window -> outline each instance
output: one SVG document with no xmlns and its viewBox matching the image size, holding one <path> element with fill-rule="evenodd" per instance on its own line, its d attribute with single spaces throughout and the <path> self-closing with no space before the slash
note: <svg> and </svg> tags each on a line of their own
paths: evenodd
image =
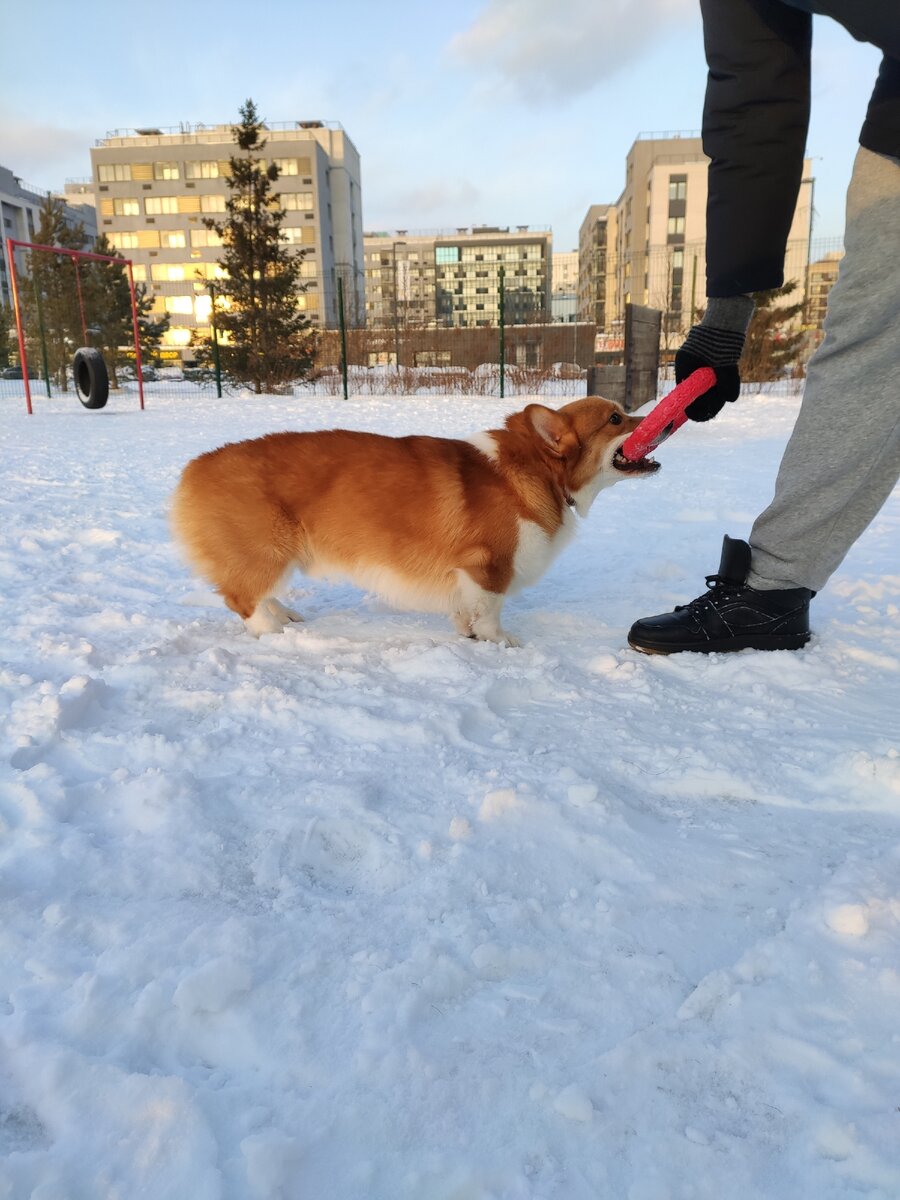
<svg viewBox="0 0 900 1200">
<path fill-rule="evenodd" d="M 292 245 L 310 245 L 314 243 L 315 239 L 315 229 L 311 225 L 297 228 L 282 228 L 281 235 L 283 244 Z"/>
<path fill-rule="evenodd" d="M 161 241 L 160 245 L 164 248 L 184 248 L 186 245 L 186 237 L 184 231 L 164 231 L 159 234 Z"/>
<path fill-rule="evenodd" d="M 115 249 L 133 249 L 138 247 L 138 236 L 136 232 L 113 232 L 107 235 L 110 243 Z"/>
<path fill-rule="evenodd" d="M 152 215 L 173 214 L 178 212 L 178 198 L 171 196 L 160 196 L 158 197 L 146 197 L 144 202 L 146 215 Z"/>
<path fill-rule="evenodd" d="M 280 195 L 280 206 L 286 211 L 312 211 L 313 207 L 313 192 L 296 192 L 294 193 L 284 193 Z"/>
<path fill-rule="evenodd" d="M 295 176 L 299 174 L 299 162 L 297 158 L 276 158 L 272 160 L 277 168 L 280 176 Z"/>
<path fill-rule="evenodd" d="M 177 162 L 155 162 L 153 165 L 153 175 L 155 180 L 174 180 L 180 178 L 179 165 Z"/>
<path fill-rule="evenodd" d="M 185 178 L 190 180 L 205 179 L 214 179 L 219 177 L 220 171 L 220 163 L 214 159 L 207 161 L 194 161 L 185 163 Z"/>
<path fill-rule="evenodd" d="M 171 313 L 188 315 L 193 314 L 193 297 L 187 296 L 169 296 L 165 297 L 165 311 Z"/>
<path fill-rule="evenodd" d="M 669 200 L 686 200 L 687 177 L 683 175 L 674 175 L 669 177 Z"/>
<path fill-rule="evenodd" d="M 130 164 L 104 164 L 102 163 L 98 165 L 98 178 L 100 182 L 122 182 L 131 181 L 132 177 Z"/>
<path fill-rule="evenodd" d="M 139 215 L 139 201 L 134 198 L 116 198 L 114 199 L 103 199 L 100 203 L 100 211 L 102 216 L 134 216 Z"/>
<path fill-rule="evenodd" d="M 683 235 L 685 226 L 685 218 L 682 216 L 668 217 L 667 231 L 669 235 Z"/>
<path fill-rule="evenodd" d="M 214 230 L 191 230 L 191 245 L 194 247 L 220 247 L 223 243 L 221 238 Z"/>
<path fill-rule="evenodd" d="M 132 165 L 131 169 L 133 181 L 148 181 L 153 178 L 152 163 L 137 163 Z"/>
<path fill-rule="evenodd" d="M 192 272 L 192 268 L 181 265 L 167 264 L 151 264 L 151 277 L 154 282 L 164 282 L 181 281 L 188 277 Z"/>
<path fill-rule="evenodd" d="M 684 249 L 677 249 L 673 251 L 672 258 L 672 262 L 673 268 L 682 268 L 684 260 Z"/>
<path fill-rule="evenodd" d="M 224 196 L 210 195 L 199 196 L 200 202 L 200 211 L 203 213 L 224 213 L 226 210 L 226 200 Z"/>
<path fill-rule="evenodd" d="M 437 264 L 458 263 L 460 258 L 458 246 L 439 246 L 435 248 L 435 259 Z"/>
</svg>

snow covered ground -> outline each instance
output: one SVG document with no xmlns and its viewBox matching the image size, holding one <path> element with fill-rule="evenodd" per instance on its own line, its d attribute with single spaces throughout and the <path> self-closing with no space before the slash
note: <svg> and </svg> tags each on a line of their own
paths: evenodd
<svg viewBox="0 0 900 1200">
<path fill-rule="evenodd" d="M 488 398 L 241 399 L 149 394 L 146 413 L 123 395 L 98 414 L 38 395 L 27 418 L 17 384 L 0 395 L 0 1099 L 0 1200 L 737 1200 L 900 1196 L 900 565 L 900 496 L 896 493 L 814 606 L 815 639 L 803 653 L 647 659 L 624 648 L 629 622 L 695 596 L 717 564 L 723 532 L 742 537 L 770 492 L 797 398 L 748 396 L 708 427 L 688 425 L 660 453 L 662 473 L 603 493 L 575 543 L 539 585 L 507 605 L 506 624 L 526 645 L 512 650 L 458 639 L 441 617 L 393 611 L 350 588 L 295 580 L 289 597 L 308 622 L 256 642 L 177 558 L 166 527 L 166 500 L 186 459 L 219 443 L 278 429 L 342 425 L 388 432 L 466 433 L 498 423 L 503 402 Z"/>
</svg>

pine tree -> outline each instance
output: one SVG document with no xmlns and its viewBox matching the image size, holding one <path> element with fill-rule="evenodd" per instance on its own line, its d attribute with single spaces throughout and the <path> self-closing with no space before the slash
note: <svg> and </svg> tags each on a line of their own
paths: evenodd
<svg viewBox="0 0 900 1200">
<path fill-rule="evenodd" d="M 138 283 L 135 287 L 135 297 L 138 319 L 139 339 L 143 366 L 158 365 L 158 355 L 163 336 L 169 330 L 171 316 L 167 313 L 153 314 L 153 298 L 144 283 Z"/>
<path fill-rule="evenodd" d="M 740 366 L 741 378 L 749 382 L 759 383 L 783 378 L 786 369 L 798 363 L 798 354 L 805 341 L 804 332 L 790 328 L 790 324 L 803 308 L 802 299 L 794 304 L 776 304 L 776 301 L 792 294 L 797 287 L 796 281 L 789 281 L 780 287 L 754 293 L 756 308 L 748 331 Z"/>
<path fill-rule="evenodd" d="M 23 281 L 21 291 L 30 360 L 40 364 L 42 356 L 42 344 L 46 348 L 48 368 L 63 390 L 68 390 L 68 373 L 75 350 L 85 341 L 78 300 L 76 266 L 70 257 L 33 250 L 28 256 L 27 279 Z M 88 239 L 81 224 L 71 227 L 65 223 L 63 202 L 48 196 L 41 206 L 39 224 L 35 238 L 36 244 L 82 250 Z"/>
<path fill-rule="evenodd" d="M 240 108 L 241 123 L 232 129 L 238 152 L 229 159 L 227 218 L 220 222 L 206 217 L 205 224 L 223 239 L 224 251 L 219 263 L 225 274 L 217 286 L 216 324 L 223 337 L 220 346 L 222 366 L 231 379 L 252 384 L 257 395 L 308 373 L 314 359 L 315 341 L 310 321 L 298 305 L 298 298 L 306 289 L 299 273 L 304 252 L 292 252 L 282 240 L 281 227 L 286 215 L 272 186 L 278 180 L 278 169 L 272 162 L 266 166 L 260 156 L 265 147 L 264 126 L 252 99 Z"/>
<path fill-rule="evenodd" d="M 110 256 L 121 261 L 113 262 L 89 262 L 83 272 L 83 292 L 90 325 L 90 343 L 103 354 L 113 389 L 118 387 L 118 369 L 123 359 L 128 357 L 127 348 L 133 344 L 133 329 L 130 288 L 123 257 L 113 248 L 105 234 L 101 234 L 93 248 L 97 254 Z"/>
<path fill-rule="evenodd" d="M 16 335 L 15 316 L 12 306 L 0 301 L 0 368 L 4 368 L 10 365 Z"/>
</svg>

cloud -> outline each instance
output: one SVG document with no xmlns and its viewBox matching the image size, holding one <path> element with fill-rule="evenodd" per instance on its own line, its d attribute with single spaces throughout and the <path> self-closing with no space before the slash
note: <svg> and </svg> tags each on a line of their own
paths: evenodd
<svg viewBox="0 0 900 1200">
<path fill-rule="evenodd" d="M 90 174 L 90 148 L 96 134 L 84 129 L 75 129 L 33 120 L 22 115 L 4 112 L 0 121 L 0 163 L 24 180 L 42 188 L 61 188 L 65 178 L 74 176 L 85 177 Z"/>
<path fill-rule="evenodd" d="M 471 26 L 452 40 L 449 51 L 459 60 L 470 66 L 492 68 L 516 94 L 532 101 L 586 92 L 620 70 L 680 19 L 697 20 L 696 0 L 557 0 L 490 0 Z"/>
</svg>

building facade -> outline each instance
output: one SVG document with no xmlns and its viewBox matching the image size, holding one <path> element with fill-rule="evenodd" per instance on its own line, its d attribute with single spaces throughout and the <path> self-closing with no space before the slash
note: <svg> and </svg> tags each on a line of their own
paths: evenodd
<svg viewBox="0 0 900 1200">
<path fill-rule="evenodd" d="M 582 256 L 593 254 L 593 262 L 584 261 L 580 275 L 579 304 L 583 316 L 592 308 L 598 325 L 610 333 L 621 327 L 626 303 L 647 305 L 663 312 L 663 339 L 676 339 L 688 330 L 706 304 L 706 266 L 705 241 L 708 163 L 699 134 L 640 134 L 626 156 L 625 186 L 615 206 L 592 206 L 584 220 L 580 245 Z M 803 178 L 787 245 L 785 276 L 802 289 L 806 278 L 811 227 L 813 183 L 810 160 L 805 160 Z M 796 293 L 785 302 L 796 302 Z M 594 264 L 605 263 L 605 271 Z"/>
<path fill-rule="evenodd" d="M 607 330 L 615 302 L 615 273 L 614 269 L 617 220 L 617 210 L 613 204 L 593 205 L 586 214 L 579 231 L 577 302 L 579 320 L 592 322 L 601 330 Z"/>
<path fill-rule="evenodd" d="M 236 151 L 231 125 L 186 125 L 176 129 L 149 128 L 111 133 L 92 148 L 91 155 L 99 228 L 117 249 L 135 263 L 135 276 L 152 291 L 155 312 L 170 314 L 170 329 L 164 341 L 170 350 L 187 347 L 194 329 L 208 336 L 211 308 L 208 283 L 220 274 L 221 240 L 203 219 L 224 220 L 229 159 Z M 339 125 L 316 120 L 266 124 L 263 159 L 280 167 L 276 188 L 287 215 L 281 231 L 290 245 L 306 251 L 301 271 L 308 289 L 300 301 L 315 325 L 334 328 L 338 321 L 338 279 L 343 285 L 345 312 L 364 312 L 364 283 L 360 161 L 355 146 Z"/>
<path fill-rule="evenodd" d="M 366 233 L 365 238 L 366 283 L 366 324 L 372 328 L 421 326 L 467 328 L 498 325 L 500 314 L 500 271 L 503 267 L 504 293 L 504 317 L 506 324 L 524 324 L 550 320 L 551 231 L 523 226 L 508 228 L 477 226 L 432 233 Z"/>
<path fill-rule="evenodd" d="M 10 267 L 6 242 L 6 238 L 33 243 L 39 226 L 41 206 L 45 203 L 48 194 L 25 183 L 8 168 L 0 166 L 0 227 L 2 231 L 2 245 L 0 249 L 0 302 L 8 304 L 12 302 Z M 67 193 L 58 197 L 65 205 L 63 215 L 66 224 L 73 228 L 82 225 L 87 238 L 85 249 L 91 249 L 97 235 L 96 215 L 92 204 L 80 194 Z M 21 268 L 25 264 L 17 257 L 17 265 Z"/>
<path fill-rule="evenodd" d="M 843 256 L 843 251 L 833 251 L 809 264 L 807 280 L 807 304 L 805 317 L 808 329 L 814 336 L 815 345 L 821 341 L 829 294 L 837 279 L 841 260 Z"/>
<path fill-rule="evenodd" d="M 552 322 L 573 323 L 577 318 L 578 269 L 579 255 L 577 250 L 565 252 L 556 252 L 552 254 L 551 311 Z"/>
</svg>

